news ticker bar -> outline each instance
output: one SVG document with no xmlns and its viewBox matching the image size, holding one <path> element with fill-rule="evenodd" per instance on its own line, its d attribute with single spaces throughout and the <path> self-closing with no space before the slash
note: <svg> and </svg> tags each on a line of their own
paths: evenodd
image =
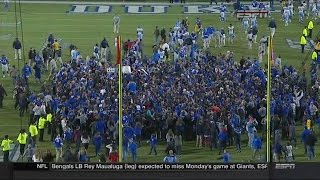
<svg viewBox="0 0 320 180">
<path fill-rule="evenodd" d="M 157 163 L 153 164 L 137 163 L 138 164 L 130 163 L 119 163 L 115 164 L 107 163 L 14 163 L 14 170 L 30 170 L 63 171 L 133 171 L 131 170 L 138 171 L 153 171 L 160 170 L 158 171 L 175 170 L 179 170 L 192 171 L 196 170 L 210 171 L 239 170 L 243 171 L 250 170 L 250 171 L 255 170 L 268 170 L 268 164 L 264 163 L 265 164 L 244 164 L 240 163 L 230 164 L 222 164 L 200 163 L 189 163 L 169 164 Z"/>
</svg>

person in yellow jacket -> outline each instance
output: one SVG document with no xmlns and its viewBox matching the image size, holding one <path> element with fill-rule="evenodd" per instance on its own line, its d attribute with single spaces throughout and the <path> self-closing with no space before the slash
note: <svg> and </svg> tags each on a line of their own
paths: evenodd
<svg viewBox="0 0 320 180">
<path fill-rule="evenodd" d="M 301 51 L 303 54 L 304 52 L 305 46 L 307 43 L 307 42 L 306 38 L 302 35 L 300 39 Z"/>
<path fill-rule="evenodd" d="M 313 62 L 317 62 L 317 59 L 318 55 L 316 51 L 313 51 L 312 55 L 311 56 L 311 57 L 313 61 Z"/>
<path fill-rule="evenodd" d="M 34 145 L 36 144 L 36 138 L 38 134 L 38 130 L 36 124 L 36 122 L 35 122 L 29 126 L 29 132 L 32 139 L 33 146 Z"/>
<path fill-rule="evenodd" d="M 309 30 L 308 37 L 311 38 L 312 38 L 312 31 L 314 27 L 313 21 L 311 19 L 308 24 L 308 32 Z"/>
<path fill-rule="evenodd" d="M 312 127 L 312 122 L 309 118 L 306 122 L 306 126 L 309 131 Z"/>
<path fill-rule="evenodd" d="M 51 133 L 52 121 L 53 116 L 51 112 L 47 112 L 46 120 L 48 129 L 48 135 L 52 134 Z"/>
<path fill-rule="evenodd" d="M 200 28 L 198 24 L 196 24 L 194 28 L 195 33 L 198 34 L 200 33 Z"/>
<path fill-rule="evenodd" d="M 303 28 L 303 33 L 302 33 L 304 37 L 305 35 L 306 39 L 308 35 L 308 29 L 306 25 L 304 29 Z"/>
<path fill-rule="evenodd" d="M 17 140 L 20 146 L 20 155 L 21 157 L 24 153 L 27 142 L 27 140 L 28 134 L 27 134 L 25 129 L 21 129 L 21 130 L 18 136 Z"/>
<path fill-rule="evenodd" d="M 5 135 L 4 139 L 2 141 L 1 145 L 3 153 L 3 162 L 9 162 L 9 153 L 11 148 L 11 144 L 14 142 L 11 140 L 10 140 L 8 135 Z"/>
<path fill-rule="evenodd" d="M 44 132 L 46 120 L 45 116 L 44 115 L 40 117 L 39 120 L 38 124 L 39 134 L 39 141 L 42 142 L 44 141 L 43 136 L 44 138 Z"/>
</svg>

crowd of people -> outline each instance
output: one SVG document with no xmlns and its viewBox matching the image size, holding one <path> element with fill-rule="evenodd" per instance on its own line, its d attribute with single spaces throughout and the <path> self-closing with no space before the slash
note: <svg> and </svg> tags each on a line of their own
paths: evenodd
<svg viewBox="0 0 320 180">
<path fill-rule="evenodd" d="M 195 28 L 191 30 L 189 21 L 187 17 L 183 21 L 178 20 L 174 27 L 169 30 L 156 28 L 154 34 L 153 57 L 146 56 L 144 52 L 144 34 L 142 26 L 137 28 L 137 37 L 123 42 L 123 65 L 129 67 L 129 71 L 123 75 L 123 143 L 123 160 L 127 162 L 129 155 L 134 163 L 139 161 L 138 156 L 142 140 L 147 140 L 150 145 L 150 154 L 158 155 L 157 146 L 161 141 L 166 142 L 167 155 L 163 162 L 176 163 L 183 154 L 183 141 L 195 140 L 195 148 L 208 148 L 208 150 L 216 150 L 225 162 L 230 162 L 230 155 L 226 149 L 228 147 L 236 147 L 238 154 L 242 153 L 242 139 L 247 137 L 246 147 L 252 150 L 252 160 L 259 154 L 258 159 L 263 161 L 264 157 L 260 152 L 266 140 L 266 94 L 267 76 L 260 57 L 243 57 L 239 60 L 234 58 L 234 53 L 230 51 L 219 54 L 213 54 L 197 45 L 202 41 L 206 47 L 214 40 L 215 33 L 223 31 L 213 27 L 204 28 L 200 19 L 196 19 Z M 26 158 L 28 162 L 40 162 L 44 161 L 69 162 L 73 161 L 88 162 L 93 157 L 98 157 L 100 162 L 115 162 L 119 161 L 118 146 L 118 111 L 119 107 L 117 67 L 111 59 L 111 51 L 106 37 L 99 44 L 94 44 L 92 55 L 84 57 L 75 45 L 70 46 L 68 59 L 62 62 L 62 52 L 61 43 L 51 33 L 48 38 L 48 44 L 39 54 L 31 48 L 29 54 L 30 61 L 23 66 L 21 79 L 13 78 L 15 86 L 14 95 L 16 100 L 15 107 L 20 109 L 20 116 L 27 112 L 29 116 L 29 130 L 22 129 L 18 137 L 21 159 Z M 320 131 L 320 117 L 318 111 L 319 67 L 315 62 L 311 71 L 312 87 L 308 88 L 304 63 L 300 72 L 291 66 L 282 66 L 280 55 L 272 69 L 272 100 L 271 104 L 273 148 L 274 160 L 280 162 L 283 153 L 287 161 L 292 161 L 294 157 L 293 149 L 299 141 L 296 135 L 296 124 L 301 122 L 305 128 L 301 136 L 308 159 L 314 158 L 314 148 L 316 140 L 314 127 L 317 123 Z M 43 82 L 42 72 L 48 70 L 50 83 L 44 83 L 39 93 L 34 92 L 28 81 L 34 69 L 36 82 Z M 39 149 L 39 142 L 50 140 L 55 148 L 55 155 L 49 150 L 43 155 Z M 8 152 L 8 145 L 13 142 L 6 136 L 1 145 Z M 17 38 L 13 45 L 17 52 L 16 58 L 20 58 L 19 43 Z M 261 44 L 265 53 L 267 45 L 265 39 Z M 0 85 L 0 96 L 3 100 L 4 88 Z M 91 143 L 94 147 L 94 152 L 88 152 Z M 271 23 L 268 27 L 276 29 L 276 25 Z M 233 32 L 232 24 L 230 24 L 229 35 Z M 288 144 L 284 146 L 282 140 L 288 140 Z M 121 23 L 117 17 L 113 20 Z M 8 153 L 4 160 L 8 162 Z"/>
<path fill-rule="evenodd" d="M 249 58 L 242 58 L 238 64 L 235 60 L 233 52 L 227 52 L 223 54 L 213 55 L 197 47 L 197 38 L 193 39 L 193 43 L 183 43 L 189 38 L 188 34 L 181 37 L 183 44 L 172 36 L 173 31 L 186 33 L 188 23 L 186 18 L 179 28 L 175 27 L 169 34 L 169 41 L 164 34 L 155 45 L 154 55 L 151 59 L 143 55 L 143 29 L 139 26 L 137 34 L 137 40 L 124 43 L 125 54 L 122 65 L 130 66 L 132 72 L 123 76 L 123 144 L 124 152 L 123 157 L 126 161 L 130 152 L 133 161 L 137 161 L 138 148 L 142 139 L 149 139 L 150 153 L 158 154 L 156 148 L 158 141 L 164 140 L 167 144 L 167 153 L 172 152 L 177 155 L 183 155 L 182 141 L 196 139 L 195 147 L 206 147 L 211 150 L 218 149 L 219 154 L 226 153 L 226 146 L 235 146 L 240 154 L 242 149 L 241 140 L 246 133 L 248 137 L 248 147 L 258 153 L 265 138 L 258 135 L 258 131 L 263 132 L 265 127 L 266 105 L 265 97 L 266 89 L 266 79 L 265 72 L 257 60 Z M 73 151 L 79 155 L 79 161 L 86 161 L 90 159 L 87 153 L 89 144 L 93 143 L 95 151 L 93 156 L 106 155 L 117 151 L 118 123 L 118 92 L 117 71 L 111 70 L 117 67 L 109 60 L 101 60 L 110 47 L 104 38 L 100 45 L 105 47 L 107 51 L 101 51 L 103 47 L 98 52 L 94 50 L 93 55 L 83 58 L 75 46 L 71 47 L 70 60 L 58 66 L 55 62 L 58 56 L 53 58 L 55 54 L 59 52 L 59 44 L 50 34 L 46 51 L 51 49 L 51 54 L 47 58 L 35 53 L 35 57 L 39 56 L 39 60 L 33 59 L 23 67 L 23 81 L 17 81 L 16 93 L 17 105 L 21 111 L 27 107 L 29 114 L 29 131 L 21 130 L 22 135 L 29 132 L 27 143 L 21 141 L 21 144 L 26 144 L 28 152 L 33 152 L 28 148 L 35 148 L 39 141 L 44 141 L 46 130 L 50 136 L 50 141 L 54 142 L 56 153 L 55 161 L 61 161 L 68 153 L 62 152 L 75 146 Z M 43 85 L 39 94 L 32 91 L 26 80 L 32 73 L 31 66 L 46 69 L 46 61 L 49 61 L 49 67 L 52 79 L 52 83 Z M 166 58 L 161 57 L 161 51 L 168 51 Z M 174 63 L 165 63 L 171 59 Z M 173 50 L 178 55 L 171 55 Z M 40 81 L 42 77 L 34 76 Z M 98 53 L 101 59 L 94 55 Z"/>
</svg>

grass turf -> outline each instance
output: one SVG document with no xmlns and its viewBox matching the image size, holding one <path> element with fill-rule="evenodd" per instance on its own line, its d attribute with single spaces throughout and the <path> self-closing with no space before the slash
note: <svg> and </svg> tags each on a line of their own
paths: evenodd
<svg viewBox="0 0 320 180">
<path fill-rule="evenodd" d="M 173 26 L 177 18 L 182 18 L 188 16 L 193 28 L 196 17 L 200 17 L 205 27 L 209 25 L 214 25 L 214 27 L 226 29 L 231 22 L 235 27 L 236 35 L 235 43 L 222 48 L 210 48 L 213 53 L 225 52 L 228 50 L 234 51 L 238 61 L 241 56 L 250 57 L 257 57 L 258 51 L 258 47 L 255 43 L 252 50 L 247 49 L 247 44 L 246 37 L 240 22 L 234 17 L 227 16 L 227 22 L 223 23 L 218 20 L 218 15 L 208 14 L 196 15 L 183 15 L 181 12 L 183 7 L 177 5 L 169 8 L 167 14 L 155 15 L 139 15 L 125 14 L 123 6 L 112 6 L 112 13 L 99 15 L 89 14 L 69 14 L 65 12 L 70 9 L 70 5 L 38 4 L 21 4 L 24 39 L 25 56 L 27 59 L 27 52 L 31 46 L 39 50 L 47 37 L 49 32 L 53 33 L 55 37 L 62 38 L 64 43 L 71 43 L 77 45 L 83 55 L 91 55 L 93 45 L 100 42 L 103 37 L 107 38 L 112 47 L 115 36 L 113 33 L 112 20 L 114 13 L 120 14 L 121 18 L 121 24 L 120 31 L 123 40 L 135 38 L 136 34 L 136 27 L 140 25 L 144 28 L 145 40 L 145 52 L 150 55 L 153 38 L 153 31 L 155 26 L 164 27 L 168 29 Z M 287 27 L 284 26 L 279 14 L 273 14 L 277 21 L 278 28 L 273 42 L 274 50 L 276 56 L 281 55 L 283 64 L 288 64 L 299 67 L 301 61 L 306 60 L 307 53 L 303 54 L 297 49 L 291 49 L 287 44 L 286 39 L 291 39 L 299 42 L 304 24 L 298 24 L 298 16 L 295 16 L 292 23 Z M 14 140 L 17 135 L 21 127 L 27 128 L 27 116 L 19 118 L 17 111 L 13 109 L 12 88 L 10 78 L 0 78 L 0 82 L 4 84 L 9 96 L 5 98 L 4 105 L 4 109 L 0 109 L 0 135 L 9 134 Z M 208 148 L 196 149 L 193 142 L 186 142 L 183 146 L 181 162 L 219 162 L 216 149 L 213 153 Z M 19 65 L 13 58 L 12 41 L 16 34 L 15 27 L 0 27 L 0 35 L 12 34 L 12 38 L 7 40 L 0 40 L 0 53 L 5 54 L 9 57 L 11 64 Z M 138 149 L 138 162 L 157 162 L 162 161 L 164 155 L 164 145 L 161 144 L 158 149 L 159 153 L 158 156 L 148 155 L 148 146 L 145 142 L 142 147 Z M 242 153 L 236 153 L 233 147 L 229 149 L 232 155 L 233 162 L 246 162 L 251 159 L 252 151 L 244 147 Z M 0 12 L 0 22 L 14 23 L 15 19 L 14 6 L 11 6 L 10 12 Z M 258 40 L 264 35 L 269 35 L 268 23 L 270 19 L 258 19 L 259 31 L 258 36 Z M 306 161 L 301 144 L 295 152 L 296 161 Z M 39 148 L 44 149 L 53 149 L 53 145 L 49 141 L 39 144 Z M 38 91 L 39 87 L 32 78 L 30 86 L 34 91 Z M 68 54 L 67 48 L 64 52 L 64 59 L 66 61 Z M 318 28 L 317 24 L 313 30 L 316 35 Z M 24 62 L 19 62 L 20 70 Z M 19 29 L 18 34 L 21 38 L 21 30 Z M 247 135 L 243 135 L 244 143 Z M 93 148 L 88 153 L 93 154 Z M 265 55 L 264 63 L 267 57 Z M 44 138 L 48 140 L 49 136 Z M 43 79 L 47 78 L 46 74 Z"/>
</svg>

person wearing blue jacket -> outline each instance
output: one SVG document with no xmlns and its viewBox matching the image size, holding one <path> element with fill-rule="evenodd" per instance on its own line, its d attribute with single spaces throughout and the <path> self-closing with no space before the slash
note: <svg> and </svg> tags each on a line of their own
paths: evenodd
<svg viewBox="0 0 320 180">
<path fill-rule="evenodd" d="M 226 131 L 226 129 L 222 129 L 218 135 L 219 146 L 220 150 L 219 151 L 219 155 L 224 151 L 226 147 L 226 143 L 228 139 L 227 129 Z"/>
<path fill-rule="evenodd" d="M 240 125 L 239 127 L 234 128 L 235 141 L 237 150 L 237 152 L 241 152 L 241 134 L 242 130 Z"/>
<path fill-rule="evenodd" d="M 63 142 L 59 134 L 58 134 L 55 139 L 53 143 L 54 143 L 55 148 L 56 152 L 56 162 L 58 162 L 61 157 L 62 159 L 62 152 Z"/>
<path fill-rule="evenodd" d="M 176 161 L 178 161 L 176 156 L 174 154 L 173 150 L 169 150 L 167 157 L 166 155 L 163 161 L 165 163 L 170 164 L 174 164 L 178 162 Z"/>
<path fill-rule="evenodd" d="M 98 156 L 99 152 L 100 154 L 102 144 L 103 142 L 102 135 L 101 137 L 100 132 L 97 132 L 93 140 L 93 144 L 94 142 L 96 156 Z"/>
<path fill-rule="evenodd" d="M 135 133 L 134 129 L 126 124 L 124 128 L 123 129 L 123 135 L 129 139 L 129 140 L 134 138 L 135 137 Z"/>
<path fill-rule="evenodd" d="M 28 63 L 25 63 L 24 67 L 22 69 L 22 75 L 26 82 L 27 85 L 28 83 L 29 78 L 32 74 L 32 70 L 30 66 L 29 67 Z"/>
<path fill-rule="evenodd" d="M 149 155 L 153 154 L 152 153 L 153 150 L 156 156 L 157 154 L 157 150 L 156 149 L 158 141 L 157 138 L 156 134 L 152 134 L 149 141 L 147 142 L 150 143 L 150 150 Z"/>
<path fill-rule="evenodd" d="M 140 146 L 141 141 L 142 129 L 141 125 L 142 126 L 140 122 L 137 122 L 134 129 L 134 132 L 136 136 L 135 140 L 137 141 Z"/>
<path fill-rule="evenodd" d="M 218 160 L 222 160 L 224 164 L 225 163 L 226 164 L 231 162 L 231 156 L 229 152 L 226 151 L 228 150 L 224 150 L 223 155 L 218 158 Z"/>
<path fill-rule="evenodd" d="M 128 90 L 132 93 L 135 94 L 137 91 L 137 85 L 134 81 L 130 81 L 127 86 Z"/>
<path fill-rule="evenodd" d="M 63 137 L 66 144 L 67 149 L 70 145 L 71 145 L 73 137 L 73 130 L 72 132 L 71 128 L 67 128 L 67 129 L 64 133 L 64 137 Z"/>
<path fill-rule="evenodd" d="M 225 150 L 224 149 L 223 159 L 223 163 L 230 163 L 231 161 L 231 157 L 230 153 L 229 153 Z"/>
<path fill-rule="evenodd" d="M 252 142 L 253 143 L 252 146 L 254 151 L 253 158 L 254 160 L 255 158 L 257 153 L 259 153 L 259 159 L 261 159 L 261 155 L 260 151 L 262 147 L 262 141 L 256 133 Z"/>
<path fill-rule="evenodd" d="M 100 134 L 104 134 L 105 132 L 106 126 L 105 121 L 104 121 L 100 119 L 100 120 L 96 122 L 96 129 L 99 133 L 100 131 Z"/>
<path fill-rule="evenodd" d="M 137 150 L 138 146 L 136 142 L 132 140 L 131 139 L 129 143 L 129 147 L 131 154 L 133 163 L 134 162 L 138 161 L 137 160 Z"/>
<path fill-rule="evenodd" d="M 304 151 L 306 155 L 307 153 L 307 148 L 306 141 L 306 137 L 311 134 L 311 131 L 306 127 L 305 127 L 303 132 L 302 133 L 301 137 L 301 141 L 304 145 Z"/>
</svg>

